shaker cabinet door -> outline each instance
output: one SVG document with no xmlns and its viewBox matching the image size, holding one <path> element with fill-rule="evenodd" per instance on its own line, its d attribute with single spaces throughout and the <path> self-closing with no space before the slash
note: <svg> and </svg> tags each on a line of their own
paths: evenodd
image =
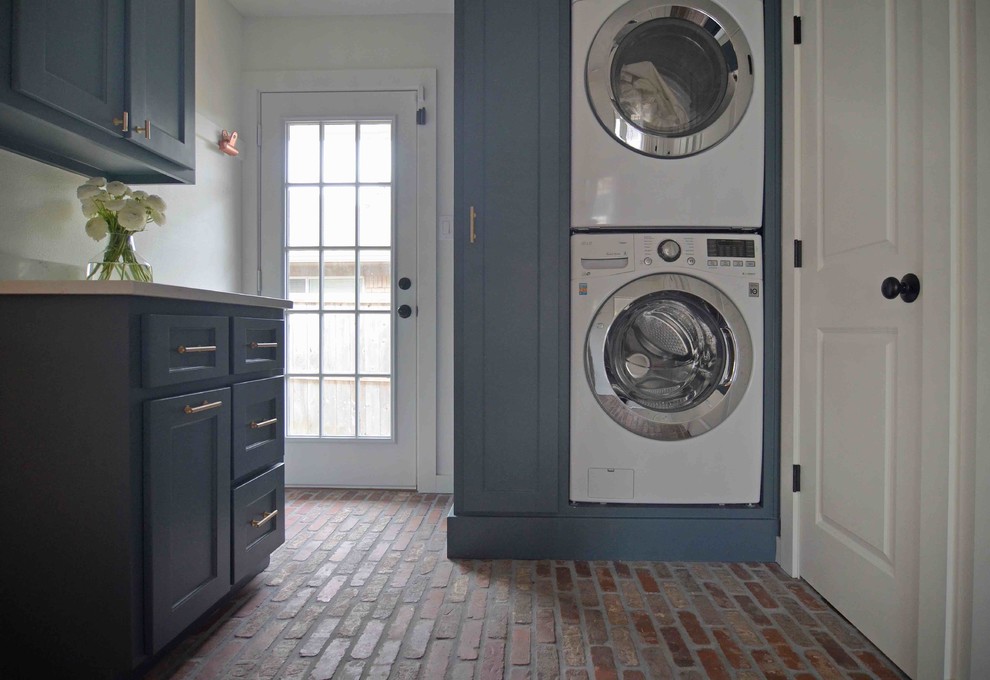
<svg viewBox="0 0 990 680">
<path fill-rule="evenodd" d="M 561 422 L 561 381 L 566 365 L 561 356 L 561 330 L 567 322 L 560 289 L 561 245 L 567 243 L 566 193 L 562 193 L 561 136 L 567 132 L 566 109 L 561 107 L 561 31 L 565 31 L 566 4 L 555 0 L 457 0 L 455 7 L 456 122 L 455 200 L 458 217 L 455 238 L 455 506 L 456 514 L 556 513 Z"/>
<path fill-rule="evenodd" d="M 131 132 L 129 138 L 132 142 L 187 168 L 195 167 L 195 111 L 194 107 L 195 85 L 194 39 L 195 25 L 195 0 L 130 0 L 128 19 L 128 62 L 130 77 Z"/>
<path fill-rule="evenodd" d="M 152 654 L 158 651 L 226 594 L 231 586 L 230 538 L 231 534 L 230 495 L 231 389 L 225 388 L 150 401 L 145 404 L 145 518 L 147 606 L 146 615 Z"/>
<path fill-rule="evenodd" d="M 124 0 L 15 0 L 13 16 L 12 85 L 14 90 L 103 130 L 118 137 L 123 136 L 122 117 L 125 109 L 124 62 L 125 41 L 124 36 L 125 8 Z"/>
</svg>

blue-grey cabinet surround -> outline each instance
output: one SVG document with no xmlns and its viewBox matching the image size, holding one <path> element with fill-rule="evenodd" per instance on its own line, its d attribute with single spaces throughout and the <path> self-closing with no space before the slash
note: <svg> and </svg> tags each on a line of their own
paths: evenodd
<svg viewBox="0 0 990 680">
<path fill-rule="evenodd" d="M 149 380 L 149 368 L 169 365 L 155 353 L 177 354 L 175 340 L 203 341 L 202 332 L 229 339 L 240 318 L 280 327 L 284 310 L 267 303 L 231 303 L 149 295 L 0 293 L 0 454 L 0 489 L 10 514 L 0 526 L 0 541 L 7 556 L 0 571 L 0 599 L 7 617 L 18 624 L 4 634 L 8 647 L 31 659 L 31 669 L 39 677 L 115 678 L 137 676 L 269 563 L 269 554 L 284 541 L 284 513 L 282 364 L 269 363 L 236 373 L 230 353 L 218 360 L 213 352 L 192 353 L 197 356 L 213 355 L 209 372 L 188 372 L 175 380 Z"/>
<path fill-rule="evenodd" d="M 193 183 L 195 179 L 195 0 L 0 0 L 0 147 L 84 175 L 101 175 L 132 183 Z"/>
<path fill-rule="evenodd" d="M 773 560 L 779 527 L 780 147 L 780 0 L 766 0 L 767 138 L 764 227 L 766 310 L 764 461 L 761 503 L 745 507 L 693 506 L 623 506 L 569 503 L 568 495 L 569 463 L 569 242 L 570 0 L 455 0 L 455 438 L 454 467 L 454 508 L 448 520 L 448 556 L 458 558 L 686 560 Z"/>
</svg>

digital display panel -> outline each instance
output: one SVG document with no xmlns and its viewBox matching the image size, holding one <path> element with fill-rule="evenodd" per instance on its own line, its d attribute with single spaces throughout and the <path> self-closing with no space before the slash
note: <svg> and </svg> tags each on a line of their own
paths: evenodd
<svg viewBox="0 0 990 680">
<path fill-rule="evenodd" d="M 755 240 L 715 239 L 709 238 L 707 241 L 707 256 L 712 257 L 749 258 L 755 258 Z"/>
</svg>

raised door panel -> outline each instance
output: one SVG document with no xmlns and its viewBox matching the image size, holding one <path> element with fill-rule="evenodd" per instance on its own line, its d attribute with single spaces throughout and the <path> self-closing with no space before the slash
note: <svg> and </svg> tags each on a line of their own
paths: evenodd
<svg viewBox="0 0 990 680">
<path fill-rule="evenodd" d="M 77 0 L 70 2 L 55 0 L 15 0 L 13 17 L 12 84 L 14 90 L 114 135 L 120 137 L 124 107 L 124 31 L 125 13 L 124 0 Z"/>
<path fill-rule="evenodd" d="M 465 218 L 457 235 L 457 322 L 456 435 L 455 500 L 457 513 L 554 512 L 557 508 L 559 347 L 557 334 L 560 308 L 556 282 L 559 271 L 556 245 L 561 237 L 559 203 L 559 34 L 560 15 L 558 2 L 520 0 L 489 2 L 464 0 L 456 5 L 459 149 L 457 153 L 458 211 Z"/>
<path fill-rule="evenodd" d="M 193 0 L 131 0 L 128 21 L 128 59 L 130 78 L 131 141 L 188 168 L 195 167 L 195 107 L 195 66 L 194 59 L 195 5 Z"/>
<path fill-rule="evenodd" d="M 145 500 L 147 612 L 150 652 L 155 653 L 217 602 L 231 588 L 231 512 L 230 499 L 231 389 L 225 388 L 147 402 L 145 406 Z"/>
</svg>

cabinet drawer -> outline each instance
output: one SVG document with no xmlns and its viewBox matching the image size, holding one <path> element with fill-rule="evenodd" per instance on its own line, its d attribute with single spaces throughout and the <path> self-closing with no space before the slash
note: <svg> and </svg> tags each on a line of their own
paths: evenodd
<svg viewBox="0 0 990 680">
<path fill-rule="evenodd" d="M 142 323 L 142 382 L 145 387 L 158 387 L 226 376 L 229 372 L 229 342 L 228 317 L 165 315 L 144 315 Z"/>
<path fill-rule="evenodd" d="M 266 567 L 271 553 L 285 541 L 284 496 L 284 466 L 280 464 L 275 467 L 235 488 L 232 493 L 232 582 L 237 583 L 244 578 L 260 571 Z"/>
<path fill-rule="evenodd" d="M 282 462 L 284 455 L 284 396 L 283 377 L 278 377 L 235 384 L 233 390 L 232 479 L 239 479 L 255 471 Z"/>
<path fill-rule="evenodd" d="M 284 324 L 283 320 L 237 317 L 232 319 L 231 343 L 232 373 L 239 374 L 261 371 L 282 370 L 284 366 Z"/>
</svg>

